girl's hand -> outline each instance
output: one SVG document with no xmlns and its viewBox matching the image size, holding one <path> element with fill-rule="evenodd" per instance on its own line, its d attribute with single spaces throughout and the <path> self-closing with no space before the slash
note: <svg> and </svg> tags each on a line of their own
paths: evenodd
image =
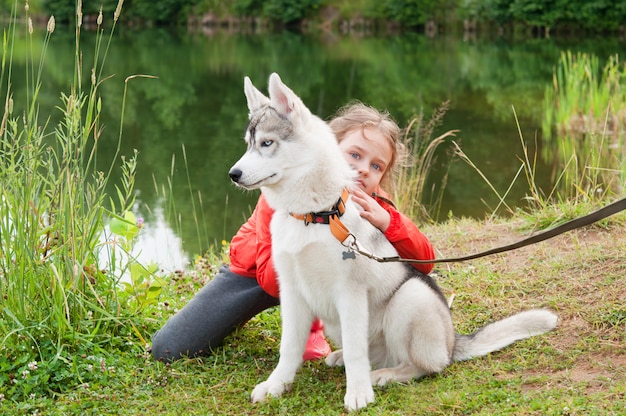
<svg viewBox="0 0 626 416">
<path fill-rule="evenodd" d="M 390 224 L 391 218 L 389 213 L 383 208 L 380 205 L 377 201 L 358 187 L 355 187 L 351 190 L 352 200 L 364 209 L 360 212 L 360 216 L 368 221 L 383 232 L 386 231 Z"/>
</svg>

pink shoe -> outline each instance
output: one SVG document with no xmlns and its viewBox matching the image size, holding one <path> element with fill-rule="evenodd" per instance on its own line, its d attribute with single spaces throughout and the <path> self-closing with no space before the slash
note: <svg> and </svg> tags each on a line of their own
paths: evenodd
<svg viewBox="0 0 626 416">
<path fill-rule="evenodd" d="M 303 361 L 311 361 L 326 357 L 332 351 L 324 336 L 322 321 L 317 320 L 313 323 L 303 356 Z"/>
</svg>

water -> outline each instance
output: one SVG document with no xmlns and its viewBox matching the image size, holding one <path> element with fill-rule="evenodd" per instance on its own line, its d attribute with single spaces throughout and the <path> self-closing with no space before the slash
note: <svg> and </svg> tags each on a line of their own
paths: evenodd
<svg viewBox="0 0 626 416">
<path fill-rule="evenodd" d="M 243 77 L 248 75 L 259 88 L 265 89 L 270 72 L 278 72 L 313 112 L 326 119 L 340 106 L 354 98 L 392 113 L 402 127 L 420 110 L 428 116 L 447 99 L 451 105 L 436 133 L 455 129 L 462 149 L 501 194 L 509 188 L 521 163 L 522 148 L 513 109 L 517 115 L 522 134 L 533 152 L 536 138 L 540 155 L 537 168 L 539 185 L 548 190 L 552 183 L 552 150 L 543 148 L 540 131 L 543 95 L 562 50 L 591 52 L 603 59 L 614 53 L 624 54 L 624 42 L 619 39 L 592 39 L 576 40 L 536 39 L 508 40 L 467 39 L 444 36 L 431 38 L 415 33 L 376 37 L 298 34 L 289 32 L 262 35 L 178 33 L 156 29 L 141 31 L 120 31 L 114 39 L 103 69 L 103 76 L 114 75 L 101 85 L 105 130 L 99 144 L 98 162 L 105 172 L 117 146 L 124 80 L 135 74 L 153 75 L 159 79 L 136 78 L 129 80 L 123 130 L 122 154 L 131 156 L 134 148 L 140 150 L 136 188 L 138 196 L 137 215 L 145 218 L 145 242 L 138 248 L 144 253 L 158 247 L 150 256 L 162 264 L 169 255 L 176 257 L 173 267 L 230 238 L 252 210 L 258 194 L 242 192 L 230 183 L 227 172 L 245 149 L 242 139 L 247 120 L 247 109 L 243 89 Z M 457 160 L 451 167 L 439 219 L 448 215 L 482 217 L 493 212 L 498 200 L 485 181 L 469 165 Z M 59 93 L 68 90 L 72 78 L 74 48 L 73 29 L 57 28 L 49 48 L 40 103 L 51 108 L 59 103 Z M 521 205 L 528 186 L 520 177 L 507 196 L 507 203 L 513 207 Z M 85 67 L 91 66 L 95 35 L 84 33 L 81 39 Z M 442 150 L 431 181 L 435 184 L 448 155 Z M 14 84 L 15 95 L 24 94 L 24 85 Z M 13 59 L 18 73 L 22 54 Z"/>
</svg>

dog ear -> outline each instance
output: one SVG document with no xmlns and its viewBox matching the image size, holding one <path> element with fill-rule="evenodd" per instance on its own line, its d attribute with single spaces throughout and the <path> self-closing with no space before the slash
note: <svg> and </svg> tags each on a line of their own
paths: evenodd
<svg viewBox="0 0 626 416">
<path fill-rule="evenodd" d="M 249 77 L 246 76 L 244 79 L 244 90 L 247 100 L 248 107 L 250 112 L 252 112 L 258 109 L 264 105 L 269 104 L 270 100 L 253 85 Z"/>
<path fill-rule="evenodd" d="M 269 79 L 269 93 L 271 102 L 271 106 L 277 110 L 281 114 L 288 116 L 293 112 L 305 108 L 300 98 L 288 87 L 284 84 L 278 74 L 272 73 Z"/>
</svg>

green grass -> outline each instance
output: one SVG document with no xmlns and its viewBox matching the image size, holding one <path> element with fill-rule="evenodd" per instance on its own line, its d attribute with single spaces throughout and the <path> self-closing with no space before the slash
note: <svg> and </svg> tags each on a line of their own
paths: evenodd
<svg viewBox="0 0 626 416">
<path fill-rule="evenodd" d="M 467 333 L 490 321 L 530 307 L 551 307 L 560 317 L 559 327 L 553 332 L 522 341 L 485 357 L 451 365 L 441 373 L 407 383 L 375 388 L 377 402 L 358 413 L 370 415 L 406 414 L 503 415 L 623 414 L 626 404 L 626 355 L 623 350 L 626 334 L 623 277 L 626 272 L 626 227 L 617 221 L 604 228 L 592 227 L 560 236 L 553 240 L 498 256 L 437 267 L 437 278 L 448 298 L 454 294 L 453 315 L 458 332 Z M 222 415 L 259 414 L 290 414 L 323 415 L 344 414 L 345 376 L 342 369 L 326 367 L 322 362 L 305 363 L 291 390 L 282 397 L 259 404 L 252 404 L 248 397 L 255 384 L 265 379 L 277 363 L 280 332 L 279 309 L 275 308 L 260 314 L 231 336 L 208 357 L 178 361 L 168 365 L 152 360 L 146 350 L 131 335 L 123 340 L 132 346 L 113 345 L 107 355 L 77 358 L 76 370 L 90 375 L 90 380 L 56 396 L 39 396 L 18 402 L 7 400 L 0 402 L 0 411 L 50 414 L 211 414 Z M 523 218 L 517 217 L 507 220 L 479 221 L 468 219 L 456 219 L 423 227 L 442 256 L 452 256 L 485 249 L 522 237 Z M 215 270 L 222 258 L 220 253 L 211 260 L 198 259 L 194 269 L 183 275 L 174 275 L 163 289 L 159 306 L 148 313 L 139 329 L 143 333 L 150 334 L 188 300 Z"/>
</svg>

